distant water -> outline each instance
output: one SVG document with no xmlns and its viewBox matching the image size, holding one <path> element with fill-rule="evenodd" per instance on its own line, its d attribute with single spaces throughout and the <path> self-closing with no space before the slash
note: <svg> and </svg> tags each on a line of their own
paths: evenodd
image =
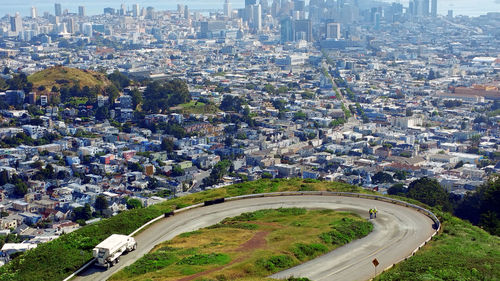
<svg viewBox="0 0 500 281">
<path fill-rule="evenodd" d="M 125 4 L 127 8 L 131 9 L 132 5 L 136 3 L 143 7 L 151 6 L 158 10 L 175 10 L 178 4 L 188 5 L 191 10 L 222 9 L 224 0 L 82 0 L 78 1 L 72 0 L 0 0 L 0 16 L 7 14 L 13 15 L 17 12 L 24 16 L 29 16 L 31 6 L 36 6 L 39 15 L 43 15 L 44 12 L 49 12 L 54 15 L 54 3 L 60 3 L 63 10 L 67 8 L 69 12 L 77 13 L 79 5 L 85 6 L 87 15 L 103 14 L 103 8 L 110 7 L 118 9 L 121 4 Z M 500 12 L 500 0 L 438 0 L 438 13 L 446 15 L 448 10 L 453 10 L 455 15 L 463 15 L 476 16 L 484 14 L 488 12 Z M 232 8 L 240 8 L 244 6 L 244 0 L 231 0 Z M 382 0 L 386 2 L 399 2 L 407 5 L 409 0 Z M 268 3 L 272 3 L 272 0 L 268 0 Z"/>
</svg>

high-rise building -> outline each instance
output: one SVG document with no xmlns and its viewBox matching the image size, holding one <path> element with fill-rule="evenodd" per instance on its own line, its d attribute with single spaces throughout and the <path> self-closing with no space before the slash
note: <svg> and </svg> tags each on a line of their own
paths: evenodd
<svg viewBox="0 0 500 281">
<path fill-rule="evenodd" d="M 145 18 L 148 19 L 155 19 L 156 15 L 156 13 L 154 7 L 149 6 L 146 10 L 146 14 Z"/>
<path fill-rule="evenodd" d="M 295 40 L 304 40 L 309 42 L 313 42 L 312 33 L 312 24 L 311 20 L 295 20 L 293 26 Z"/>
<path fill-rule="evenodd" d="M 85 7 L 83 6 L 79 6 L 78 9 L 78 15 L 81 17 L 85 17 L 86 13 L 85 11 Z"/>
<path fill-rule="evenodd" d="M 116 13 L 114 8 L 108 7 L 106 8 L 104 8 L 103 13 L 105 14 L 114 15 Z"/>
<path fill-rule="evenodd" d="M 281 27 L 280 28 L 280 34 L 281 38 L 280 39 L 281 43 L 291 42 L 294 41 L 294 37 L 293 22 L 290 16 L 285 18 L 283 18 L 280 22 Z"/>
<path fill-rule="evenodd" d="M 225 0 L 224 5 L 224 15 L 227 17 L 231 17 L 232 11 L 231 2 L 230 4 L 229 0 Z"/>
<path fill-rule="evenodd" d="M 258 0 L 245 0 L 245 7 L 247 6 L 256 5 L 257 1 Z"/>
<path fill-rule="evenodd" d="M 256 5 L 257 0 L 245 0 L 245 3 L 244 16 L 243 20 L 249 23 L 252 23 L 254 18 L 253 19 L 253 14 L 254 10 L 253 6 Z"/>
<path fill-rule="evenodd" d="M 33 6 L 31 8 L 31 18 L 35 19 L 36 17 L 37 19 L 37 8 Z"/>
<path fill-rule="evenodd" d="M 262 8 L 260 4 L 252 6 L 254 10 L 253 15 L 253 26 L 256 31 L 261 31 L 262 29 Z"/>
<path fill-rule="evenodd" d="M 125 4 L 121 4 L 119 14 L 123 16 L 124 15 L 126 15 L 127 9 Z"/>
<path fill-rule="evenodd" d="M 77 33 L 76 32 L 76 30 L 75 19 L 72 17 L 68 18 L 67 18 L 65 22 L 66 24 L 66 31 L 71 34 Z"/>
<path fill-rule="evenodd" d="M 82 26 L 82 33 L 86 36 L 92 37 L 93 33 L 93 27 L 91 23 L 83 23 Z"/>
<path fill-rule="evenodd" d="M 429 0 L 422 0 L 422 15 L 426 17 L 427 17 L 430 15 L 429 8 L 430 10 L 430 5 Z"/>
<path fill-rule="evenodd" d="M 432 0 L 431 5 L 431 16 L 433 17 L 437 17 L 437 0 Z"/>
<path fill-rule="evenodd" d="M 19 35 L 23 30 L 22 18 L 21 17 L 18 12 L 17 14 L 13 17 L 10 17 L 10 19 L 11 31 L 16 33 L 16 35 Z"/>
<path fill-rule="evenodd" d="M 276 18 L 277 17 L 279 16 L 281 8 L 281 1 L 277 0 L 274 0 L 272 4 L 271 11 L 271 15 Z"/>
<path fill-rule="evenodd" d="M 139 17 L 140 13 L 139 4 L 133 4 L 132 9 L 132 10 L 133 17 L 137 17 L 135 18 Z"/>
<path fill-rule="evenodd" d="M 340 39 L 341 37 L 341 27 L 340 23 L 327 23 L 326 26 L 326 39 Z"/>
<path fill-rule="evenodd" d="M 187 5 L 185 5 L 184 10 L 184 17 L 185 19 L 189 19 L 190 18 L 190 14 L 189 9 Z"/>
<path fill-rule="evenodd" d="M 55 6 L 55 16 L 61 16 L 62 14 L 62 8 L 60 3 L 55 3 L 54 8 Z"/>
<path fill-rule="evenodd" d="M 303 0 L 294 0 L 293 5 L 294 3 L 294 11 L 305 11 L 305 1 Z"/>
</svg>

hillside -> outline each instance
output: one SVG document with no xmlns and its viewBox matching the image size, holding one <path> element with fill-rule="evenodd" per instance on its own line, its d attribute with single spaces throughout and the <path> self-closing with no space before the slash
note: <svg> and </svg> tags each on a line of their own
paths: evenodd
<svg viewBox="0 0 500 281">
<path fill-rule="evenodd" d="M 321 190 L 351 192 L 368 192 L 357 187 L 342 183 L 321 182 L 312 180 L 290 179 L 292 180 L 262 180 L 251 182 L 247 182 L 177 198 L 143 209 L 135 209 L 123 212 L 116 216 L 82 228 L 48 243 L 42 244 L 36 248 L 15 259 L 10 263 L 0 268 L 0 281 L 23 280 L 59 280 L 63 279 L 91 259 L 91 251 L 93 247 L 112 233 L 128 234 L 149 220 L 176 208 L 180 208 L 216 198 L 268 192 Z M 380 280 L 500 280 L 500 238 L 489 234 L 479 228 L 446 213 L 433 209 L 440 218 L 443 224 L 443 230 L 414 257 L 402 263 L 380 277 Z M 464 274 L 465 278 L 455 278 L 458 274 Z M 404 199 L 414 203 L 412 199 Z"/>
<path fill-rule="evenodd" d="M 29 82 L 33 83 L 34 89 L 44 85 L 46 89 L 49 90 L 54 86 L 58 88 L 67 87 L 69 88 L 79 82 L 81 88 L 82 87 L 87 86 L 91 88 L 96 86 L 103 88 L 111 84 L 111 82 L 107 79 L 106 75 L 98 72 L 77 69 L 60 66 L 49 68 L 33 74 L 28 77 Z"/>
</svg>

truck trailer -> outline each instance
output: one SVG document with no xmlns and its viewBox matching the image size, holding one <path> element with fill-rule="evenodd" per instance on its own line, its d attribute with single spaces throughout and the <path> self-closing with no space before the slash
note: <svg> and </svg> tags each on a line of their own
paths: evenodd
<svg viewBox="0 0 500 281">
<path fill-rule="evenodd" d="M 93 250 L 93 255 L 96 260 L 96 265 L 108 268 L 114 265 L 119 262 L 119 258 L 123 253 L 132 251 L 137 248 L 137 243 L 134 238 L 124 235 L 114 234 L 109 237 L 96 246 Z"/>
</svg>

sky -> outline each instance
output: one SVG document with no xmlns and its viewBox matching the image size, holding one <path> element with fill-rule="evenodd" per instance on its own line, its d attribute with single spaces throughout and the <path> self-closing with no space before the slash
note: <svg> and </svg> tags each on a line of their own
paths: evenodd
<svg viewBox="0 0 500 281">
<path fill-rule="evenodd" d="M 10 14 L 12 15 L 19 11 L 22 16 L 30 16 L 30 6 L 37 6 L 38 14 L 43 15 L 43 12 L 47 11 L 54 14 L 54 3 L 61 3 L 63 8 L 76 13 L 79 5 L 85 5 L 88 15 L 103 13 L 103 8 L 108 7 L 118 8 L 123 2 L 127 7 L 131 7 L 133 3 L 138 3 L 141 7 L 152 6 L 160 10 L 175 9 L 178 3 L 188 5 L 192 10 L 197 9 L 222 9 L 224 0 L 83 0 L 79 1 L 71 0 L 0 0 L 0 15 Z M 476 16 L 490 12 L 500 12 L 500 0 L 477 0 L 473 1 L 467 0 L 438 0 L 438 14 L 446 15 L 448 10 L 454 10 L 454 15 L 463 15 Z M 244 0 L 231 0 L 233 8 L 239 8 L 244 6 Z M 407 6 L 409 0 L 381 0 L 385 2 L 399 2 Z M 272 0 L 267 1 L 272 4 Z"/>
</svg>

